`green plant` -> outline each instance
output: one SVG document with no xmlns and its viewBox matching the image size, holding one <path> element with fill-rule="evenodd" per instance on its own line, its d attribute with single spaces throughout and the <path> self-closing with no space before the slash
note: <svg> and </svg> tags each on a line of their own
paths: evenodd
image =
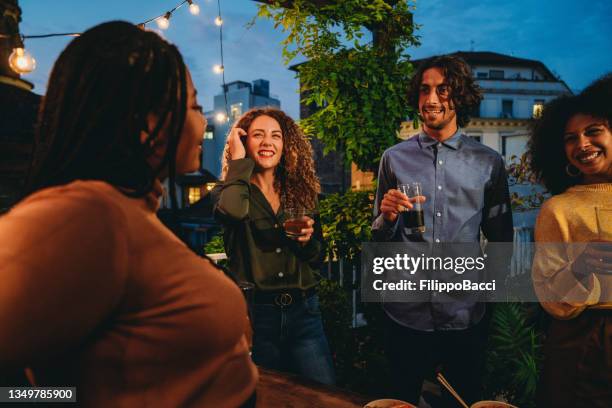
<svg viewBox="0 0 612 408">
<path fill-rule="evenodd" d="M 320 202 L 320 212 L 323 234 L 324 246 L 326 254 L 330 259 L 344 259 L 353 260 L 360 254 L 362 242 L 368 242 L 371 238 L 371 224 L 374 195 L 374 191 L 350 191 L 343 194 L 338 193 L 330 195 Z"/>
<path fill-rule="evenodd" d="M 217 253 L 221 253 L 225 252 L 223 237 L 223 233 L 218 233 L 220 234 L 215 235 L 205 246 L 204 250 L 206 254 Z"/>
<path fill-rule="evenodd" d="M 519 303 L 498 303 L 494 307 L 491 323 L 488 349 L 485 382 L 485 393 L 490 399 L 501 395 L 510 402 L 523 408 L 535 407 L 535 394 L 542 357 L 541 347 L 543 336 L 541 327 L 538 323 L 538 315 L 542 312 L 538 305 L 532 306 Z"/>
<path fill-rule="evenodd" d="M 270 19 L 287 34 L 283 42 L 283 55 L 286 65 L 300 55 L 309 61 L 298 66 L 304 104 L 316 106 L 317 111 L 300 123 L 307 135 L 322 140 L 326 151 L 344 150 L 347 162 L 355 162 L 360 169 L 376 171 L 377 165 L 384 150 L 395 143 L 401 122 L 411 113 L 406 92 L 412 73 L 412 66 L 405 51 L 408 47 L 420 45 L 414 33 L 413 13 L 414 2 L 403 0 L 346 0 L 335 2 L 315 2 L 311 0 L 293 0 L 288 7 L 282 7 L 286 2 L 280 1 L 259 6 L 258 17 Z"/>
<path fill-rule="evenodd" d="M 204 254 L 209 254 L 224 253 L 225 251 L 223 236 L 222 231 L 216 235 L 205 245 L 204 250 Z M 218 260 L 218 264 L 222 266 L 227 266 L 227 260 Z"/>
</svg>

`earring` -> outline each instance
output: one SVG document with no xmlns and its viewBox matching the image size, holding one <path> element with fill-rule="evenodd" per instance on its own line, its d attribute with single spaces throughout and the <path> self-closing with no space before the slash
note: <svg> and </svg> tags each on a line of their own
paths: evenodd
<svg viewBox="0 0 612 408">
<path fill-rule="evenodd" d="M 580 176 L 581 174 L 580 170 L 578 169 L 574 166 L 569 163 L 568 163 L 565 168 L 565 171 L 567 175 L 574 178 Z M 572 169 L 575 169 L 575 171 L 572 171 Z"/>
</svg>

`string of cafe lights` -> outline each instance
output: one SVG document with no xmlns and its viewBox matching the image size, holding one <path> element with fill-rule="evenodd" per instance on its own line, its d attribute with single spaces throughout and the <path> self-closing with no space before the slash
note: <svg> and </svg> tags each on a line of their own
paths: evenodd
<svg viewBox="0 0 612 408">
<path fill-rule="evenodd" d="M 51 34 L 33 35 L 14 35 L 0 34 L 0 38 L 13 38 L 17 37 L 16 46 L 13 50 L 8 59 L 9 65 L 13 71 L 19 74 L 28 74 L 35 70 L 36 66 L 36 61 L 32 54 L 25 49 L 25 40 L 30 39 L 38 39 L 56 37 L 77 37 L 82 33 L 49 33 Z M 213 73 L 221 74 L 225 100 L 225 113 L 218 113 L 216 116 L 216 121 L 223 122 L 228 120 L 227 95 L 227 88 L 225 80 L 225 71 L 223 53 L 223 36 L 222 27 L 224 23 L 221 14 L 221 9 L 220 0 L 217 0 L 217 15 L 214 20 L 214 24 L 219 27 L 220 59 L 220 64 L 213 65 Z M 142 29 L 146 29 L 147 24 L 155 22 L 157 26 L 160 30 L 167 30 L 170 25 L 170 20 L 175 12 L 187 4 L 190 14 L 196 16 L 200 14 L 200 6 L 193 0 L 183 0 L 174 7 L 164 13 L 136 25 Z"/>
</svg>

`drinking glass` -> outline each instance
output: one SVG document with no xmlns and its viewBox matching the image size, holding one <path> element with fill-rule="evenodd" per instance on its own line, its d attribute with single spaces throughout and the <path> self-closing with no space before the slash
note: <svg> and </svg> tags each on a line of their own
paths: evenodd
<svg viewBox="0 0 612 408">
<path fill-rule="evenodd" d="M 426 232 L 424 221 L 424 214 L 421 202 L 413 202 L 413 208 L 410 210 L 404 207 L 400 215 L 402 218 L 404 226 L 408 229 L 411 234 L 422 233 Z M 423 195 L 422 190 L 422 186 L 420 182 L 409 182 L 411 183 L 398 184 L 398 190 L 410 198 Z"/>
<path fill-rule="evenodd" d="M 302 236 L 302 229 L 309 228 L 308 222 L 308 218 L 312 218 L 314 213 L 313 209 L 301 208 L 290 208 L 284 208 L 284 219 L 283 226 L 286 236 L 290 238 L 296 238 Z"/>
</svg>

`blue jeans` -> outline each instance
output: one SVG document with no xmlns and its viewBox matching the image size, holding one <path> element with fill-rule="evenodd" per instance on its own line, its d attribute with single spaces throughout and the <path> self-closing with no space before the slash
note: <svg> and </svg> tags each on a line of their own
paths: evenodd
<svg viewBox="0 0 612 408">
<path fill-rule="evenodd" d="M 331 385 L 335 384 L 335 375 L 329 347 L 323 328 L 318 296 L 314 295 L 306 299 L 301 299 L 286 308 L 271 304 L 253 304 L 253 324 L 254 328 L 253 347 L 253 359 L 256 365 L 276 370 L 292 372 L 312 380 Z"/>
</svg>

